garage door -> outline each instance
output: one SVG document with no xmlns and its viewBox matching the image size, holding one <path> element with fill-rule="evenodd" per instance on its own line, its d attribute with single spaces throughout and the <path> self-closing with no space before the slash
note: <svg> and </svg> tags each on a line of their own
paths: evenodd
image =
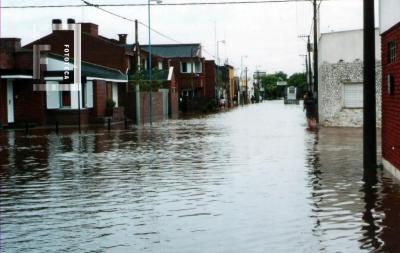
<svg viewBox="0 0 400 253">
<path fill-rule="evenodd" d="M 361 83 L 351 83 L 349 84 L 345 84 L 344 87 L 344 106 L 347 108 L 362 108 L 363 106 L 363 84 Z"/>
</svg>

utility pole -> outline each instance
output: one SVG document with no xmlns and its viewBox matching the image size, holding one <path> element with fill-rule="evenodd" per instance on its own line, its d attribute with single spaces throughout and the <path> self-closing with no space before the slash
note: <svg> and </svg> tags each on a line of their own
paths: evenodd
<svg viewBox="0 0 400 253">
<path fill-rule="evenodd" d="M 140 67 L 141 62 L 140 61 L 140 49 L 138 35 L 138 20 L 135 20 L 135 52 L 135 70 L 136 72 L 140 71 L 141 65 Z"/>
<path fill-rule="evenodd" d="M 309 72 L 308 63 L 308 59 L 306 55 L 305 57 L 306 71 L 306 78 L 307 80 L 307 76 Z M 310 83 L 308 81 L 308 87 L 310 87 Z"/>
<path fill-rule="evenodd" d="M 192 97 L 191 95 L 192 99 L 191 98 L 192 102 L 193 104 L 194 90 L 194 68 L 193 64 L 194 66 L 193 52 L 193 48 L 191 48 L 191 83 L 192 95 L 191 93 Z"/>
<path fill-rule="evenodd" d="M 308 74 L 309 84 L 308 91 L 311 91 L 313 86 L 312 74 L 311 59 L 311 50 L 310 35 L 306 36 L 308 37 L 307 45 L 308 57 Z"/>
<path fill-rule="evenodd" d="M 375 70 L 375 25 L 374 0 L 364 0 L 364 71 L 363 75 L 364 83 L 363 96 L 364 100 L 363 121 L 363 154 L 364 170 L 371 170 L 377 167 L 377 154 L 376 131 L 376 90 L 375 86 L 376 81 Z"/>
<path fill-rule="evenodd" d="M 309 67 L 307 55 L 300 55 L 300 56 L 305 58 L 306 73 L 307 85 L 308 86 L 307 89 L 309 91 L 311 86 L 310 85 L 311 81 L 308 77 L 309 71 L 310 70 Z"/>
<path fill-rule="evenodd" d="M 318 22 L 317 18 L 318 12 L 317 0 L 313 0 L 313 7 L 314 15 L 313 19 L 314 33 L 314 52 L 313 56 L 314 60 L 314 80 L 313 85 L 314 91 L 313 89 L 315 99 L 316 107 L 316 112 L 317 122 L 319 121 L 318 96 Z"/>
<path fill-rule="evenodd" d="M 299 38 L 307 38 L 307 55 L 305 55 L 306 58 L 308 55 L 307 75 L 308 83 L 308 91 L 312 91 L 314 90 L 313 85 L 313 80 L 311 62 L 311 48 L 310 35 L 299 35 Z"/>
<path fill-rule="evenodd" d="M 141 70 L 140 48 L 138 36 L 138 20 L 135 20 L 135 56 L 134 54 L 135 60 L 134 58 L 135 67 L 134 71 L 131 71 L 132 73 L 139 74 Z M 141 111 L 140 104 L 141 106 L 140 99 L 140 85 L 136 83 L 135 88 L 135 97 L 136 101 L 135 105 L 136 109 L 136 124 L 140 125 L 141 121 Z"/>
<path fill-rule="evenodd" d="M 249 68 L 245 67 L 245 103 L 248 104 L 248 80 L 247 73 L 248 69 Z"/>
<path fill-rule="evenodd" d="M 151 10 L 150 1 L 152 0 L 148 0 L 148 44 L 148 51 L 149 55 L 148 59 L 149 63 L 148 67 L 149 79 L 149 121 L 151 127 L 152 125 L 152 56 L 151 37 Z"/>
</svg>

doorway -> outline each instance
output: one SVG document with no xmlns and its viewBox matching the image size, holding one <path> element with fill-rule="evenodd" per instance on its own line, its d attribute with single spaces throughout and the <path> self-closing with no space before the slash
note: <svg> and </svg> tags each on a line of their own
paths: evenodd
<svg viewBox="0 0 400 253">
<path fill-rule="evenodd" d="M 14 97 L 13 84 L 12 80 L 8 79 L 7 82 L 7 112 L 8 124 L 13 124 L 15 119 L 14 116 Z"/>
</svg>

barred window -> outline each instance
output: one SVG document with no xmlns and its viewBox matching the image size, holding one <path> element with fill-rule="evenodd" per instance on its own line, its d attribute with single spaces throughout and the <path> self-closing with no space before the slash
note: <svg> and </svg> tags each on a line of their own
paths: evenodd
<svg viewBox="0 0 400 253">
<path fill-rule="evenodd" d="M 388 58 L 389 56 L 389 63 L 395 63 L 397 58 L 397 41 L 394 40 L 389 42 L 389 53 Z"/>
</svg>

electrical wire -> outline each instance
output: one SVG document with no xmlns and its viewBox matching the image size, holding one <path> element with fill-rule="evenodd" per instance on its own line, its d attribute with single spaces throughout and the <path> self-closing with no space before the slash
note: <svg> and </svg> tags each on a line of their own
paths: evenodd
<svg viewBox="0 0 400 253">
<path fill-rule="evenodd" d="M 227 5 L 250 4 L 265 4 L 280 3 L 303 2 L 307 2 L 310 0 L 256 0 L 258 1 L 252 0 L 245 1 L 232 1 L 210 2 L 189 2 L 175 3 L 171 3 L 149 4 L 152 6 L 189 6 L 210 5 Z M 14 6 L 10 5 L 4 6 L 0 6 L 1 9 L 12 9 L 35 8 L 70 8 L 87 7 L 87 4 L 62 4 L 58 5 L 26 5 Z M 93 4 L 90 6 L 101 7 L 139 7 L 148 6 L 148 3 L 108 3 L 106 4 Z M 324 0 L 327 1 L 334 1 L 332 0 Z"/>
</svg>

